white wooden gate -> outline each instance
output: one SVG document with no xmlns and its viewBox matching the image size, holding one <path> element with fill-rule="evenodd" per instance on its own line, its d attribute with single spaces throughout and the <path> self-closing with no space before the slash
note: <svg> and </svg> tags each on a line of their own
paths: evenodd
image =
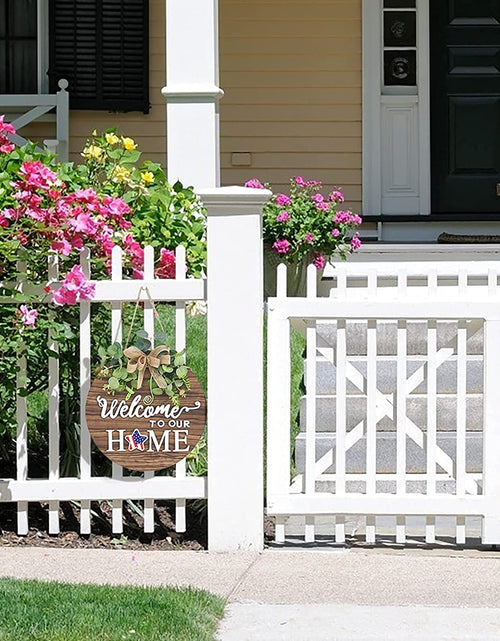
<svg viewBox="0 0 500 641">
<path fill-rule="evenodd" d="M 315 266 L 309 268 L 307 298 L 286 298 L 286 266 L 278 267 L 278 295 L 268 302 L 267 511 L 276 517 L 276 541 L 285 542 L 287 517 L 303 515 L 305 542 L 315 541 L 317 516 L 331 516 L 331 537 L 342 544 L 345 540 L 345 517 L 352 514 L 365 517 L 367 543 L 376 542 L 378 516 L 395 516 L 395 542 L 406 542 L 406 517 L 424 517 L 425 542 L 436 542 L 436 516 L 455 517 L 455 543 L 464 545 L 467 535 L 467 516 L 482 518 L 482 544 L 500 544 L 500 410 L 498 402 L 500 381 L 500 291 L 498 287 L 498 263 L 402 264 L 358 264 L 337 266 L 329 298 L 317 298 Z M 290 478 L 290 325 L 303 330 L 307 341 L 306 365 L 305 458 L 304 473 Z M 480 471 L 468 471 L 467 408 L 468 343 L 479 338 L 484 331 L 482 440 L 484 449 Z M 335 379 L 334 445 L 325 453 L 317 454 L 318 386 L 318 358 L 331 364 Z M 437 384 L 441 366 L 450 358 L 454 360 L 456 404 L 454 452 L 447 451 L 438 443 L 440 432 Z M 380 390 L 377 367 L 381 358 L 377 346 L 381 327 L 393 322 L 397 348 L 394 391 Z M 383 418 L 391 420 L 396 433 L 391 473 L 379 470 L 377 452 L 380 447 L 380 423 Z M 349 326 L 354 322 L 364 322 L 366 371 L 362 373 L 349 356 Z M 413 371 L 408 370 L 408 328 L 416 323 L 426 347 L 421 365 Z M 366 399 L 366 413 L 357 424 L 347 423 L 346 401 L 348 390 L 354 388 Z M 408 404 L 414 391 L 425 384 L 426 410 L 425 428 L 409 417 Z M 364 467 L 361 473 L 351 474 L 346 463 L 349 451 L 363 439 Z M 407 465 L 408 446 L 422 448 L 425 464 L 424 473 L 416 474 Z M 455 335 L 443 343 L 439 329 L 442 323 L 455 326 Z M 327 341 L 321 328 L 328 322 L 335 338 Z"/>
</svg>

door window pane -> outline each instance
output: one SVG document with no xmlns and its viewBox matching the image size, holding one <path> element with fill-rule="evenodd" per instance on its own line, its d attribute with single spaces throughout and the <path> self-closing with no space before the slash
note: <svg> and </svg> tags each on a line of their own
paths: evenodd
<svg viewBox="0 0 500 641">
<path fill-rule="evenodd" d="M 416 46 L 416 12 L 401 12 L 391 11 L 384 13 L 384 45 L 387 47 L 411 47 Z"/>
<path fill-rule="evenodd" d="M 386 51 L 384 54 L 384 70 L 385 84 L 388 86 L 411 86 L 416 85 L 416 53 L 413 49 L 406 51 Z"/>
<path fill-rule="evenodd" d="M 37 93 L 37 79 L 36 72 L 37 54 L 36 41 L 22 40 L 15 40 L 10 42 L 9 51 L 9 75 L 11 79 L 11 89 L 9 93 L 29 94 L 33 93 Z"/>
<path fill-rule="evenodd" d="M 37 0 L 0 0 L 0 93 L 37 93 Z"/>
</svg>

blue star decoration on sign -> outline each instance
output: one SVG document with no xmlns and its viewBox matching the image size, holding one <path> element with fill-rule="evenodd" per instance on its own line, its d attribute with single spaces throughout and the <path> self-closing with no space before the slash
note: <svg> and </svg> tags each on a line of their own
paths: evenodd
<svg viewBox="0 0 500 641">
<path fill-rule="evenodd" d="M 129 443 L 129 452 L 137 449 L 143 452 L 145 448 L 144 444 L 148 437 L 141 434 L 138 429 L 135 429 L 132 435 L 125 436 L 125 440 Z"/>
</svg>

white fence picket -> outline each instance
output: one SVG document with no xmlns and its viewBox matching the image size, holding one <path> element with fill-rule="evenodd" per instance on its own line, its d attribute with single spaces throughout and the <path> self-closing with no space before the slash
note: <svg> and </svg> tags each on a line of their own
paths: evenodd
<svg viewBox="0 0 500 641">
<path fill-rule="evenodd" d="M 123 345 L 122 333 L 123 335 L 121 302 L 111 302 L 111 343 L 118 342 Z M 123 252 L 119 246 L 115 246 L 112 251 L 111 262 L 111 281 L 118 282 L 122 281 L 122 270 Z M 112 501 L 112 532 L 120 535 L 123 531 L 123 505 L 122 501 L 116 499 Z M 114 462 L 112 462 L 112 478 L 119 480 L 123 478 L 123 468 Z"/>
<path fill-rule="evenodd" d="M 377 434 L 376 402 L 377 368 L 377 326 L 376 321 L 370 320 L 367 326 L 367 384 L 366 388 L 367 400 L 366 425 L 366 494 L 373 496 L 376 494 L 376 480 Z M 368 516 L 366 524 L 366 542 L 370 544 L 375 543 L 375 517 Z"/>
<path fill-rule="evenodd" d="M 150 337 L 154 342 L 155 326 L 154 308 L 148 298 L 144 297 L 143 327 Z M 154 533 L 154 501 L 150 498 L 145 498 L 143 507 L 144 517 L 144 533 Z M 144 251 L 144 281 L 151 281 L 155 279 L 154 270 L 154 250 L 152 246 L 147 246 Z M 153 471 L 144 472 L 144 480 L 154 478 L 155 474 Z"/>
<path fill-rule="evenodd" d="M 186 300 L 177 300 L 175 304 L 175 340 L 176 352 L 183 352 L 186 348 Z M 186 499 L 176 499 L 175 524 L 176 532 L 182 533 L 186 531 Z M 186 276 L 186 249 L 182 246 L 178 246 L 176 250 L 175 276 L 176 280 L 185 280 Z M 186 459 L 183 459 L 175 465 L 175 472 L 176 478 L 186 478 Z"/>
<path fill-rule="evenodd" d="M 317 352 L 316 346 L 317 332 L 316 323 L 308 320 L 306 332 L 306 437 L 305 472 L 305 491 L 306 495 L 315 493 L 315 487 L 316 473 L 315 469 L 316 459 L 316 412 L 317 398 L 316 393 L 317 376 L 316 378 Z M 315 537 L 314 519 L 306 516 L 305 537 L 305 542 L 313 542 Z"/>
<path fill-rule="evenodd" d="M 336 446 L 335 453 L 335 491 L 336 495 L 344 495 L 346 491 L 346 422 L 347 418 L 346 395 L 347 384 L 346 373 L 347 346 L 346 325 L 345 320 L 337 320 L 337 327 L 336 379 L 336 425 L 335 442 Z M 335 529 L 335 536 L 336 542 L 341 543 L 345 542 L 345 523 L 343 519 L 337 517 Z"/>
<path fill-rule="evenodd" d="M 28 473 L 28 441 L 27 422 L 28 418 L 26 397 L 18 394 L 16 401 L 17 429 L 16 442 L 16 475 L 17 481 L 26 481 Z M 29 529 L 28 516 L 28 503 L 24 501 L 19 501 L 17 507 L 17 530 L 20 535 L 26 535 Z M 25 388 L 27 372 L 27 361 L 25 355 L 18 359 L 17 388 Z"/>
<path fill-rule="evenodd" d="M 406 321 L 399 320 L 397 327 L 397 362 L 396 417 L 396 450 L 397 454 L 396 469 L 396 493 L 399 495 L 405 495 L 407 490 L 406 485 L 406 443 L 407 439 L 406 432 L 406 390 L 407 368 L 407 325 Z M 406 539 L 406 534 L 405 521 L 404 517 L 398 515 L 396 529 L 396 543 L 404 543 Z"/>
<path fill-rule="evenodd" d="M 56 481 L 59 477 L 60 434 L 59 421 L 60 388 L 59 377 L 59 358 L 50 356 L 48 363 L 48 379 L 49 413 L 48 417 L 49 427 L 48 431 L 49 439 L 49 480 Z M 59 503 L 56 501 L 49 501 L 49 534 L 55 534 L 59 533 Z M 57 255 L 49 255 L 48 264 L 48 273 L 49 281 L 58 281 L 58 264 Z M 58 346 L 53 336 L 53 330 L 49 330 L 48 343 L 49 349 L 58 354 Z"/>
<path fill-rule="evenodd" d="M 426 446 L 427 450 L 426 465 L 426 493 L 431 496 L 436 493 L 436 459 L 437 437 L 437 322 L 432 320 L 427 323 L 427 435 Z M 430 544 L 435 544 L 435 523 L 433 517 L 428 516 L 426 526 L 426 542 Z"/>
<path fill-rule="evenodd" d="M 91 477 L 91 437 L 87 426 L 85 414 L 85 404 L 91 383 L 91 303 L 83 300 L 80 304 L 80 426 L 80 477 L 83 483 L 90 481 Z M 80 514 L 80 530 L 82 534 L 91 534 L 91 500 L 82 498 Z M 81 265 L 83 273 L 88 280 L 91 276 L 90 253 L 86 248 L 81 255 Z"/>
</svg>

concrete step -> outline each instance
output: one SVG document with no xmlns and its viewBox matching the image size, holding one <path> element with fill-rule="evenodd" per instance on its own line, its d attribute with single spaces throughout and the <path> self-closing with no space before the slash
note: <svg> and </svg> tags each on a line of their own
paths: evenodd
<svg viewBox="0 0 500 641">
<path fill-rule="evenodd" d="M 396 390 L 397 382 L 397 361 L 394 357 L 386 356 L 377 358 L 377 388 L 384 393 L 391 393 Z M 320 356 L 317 362 L 316 393 L 321 395 L 336 394 L 336 369 L 333 364 Z M 452 357 L 437 368 L 437 392 L 443 394 L 451 394 L 457 391 L 457 362 L 456 357 Z M 483 356 L 475 356 L 468 356 L 466 374 L 467 393 L 472 394 L 482 393 L 483 387 Z M 422 356 L 407 359 L 406 374 L 407 378 L 426 365 L 426 358 Z M 367 372 L 367 357 L 357 356 L 348 359 L 349 363 L 366 378 Z M 426 374 L 424 370 L 424 380 L 412 393 L 425 394 L 427 390 Z M 363 393 L 351 382 L 347 380 L 347 394 L 359 394 Z M 306 371 L 306 363 L 304 367 Z"/>
<path fill-rule="evenodd" d="M 376 459 L 377 463 L 377 474 L 394 474 L 396 470 L 396 434 L 393 432 L 377 433 Z M 467 472 L 482 472 L 483 442 L 482 433 L 466 432 L 466 466 Z M 363 437 L 346 452 L 346 472 L 354 474 L 362 474 L 366 472 L 366 437 Z M 408 437 L 406 446 L 407 473 L 416 474 L 422 474 L 426 472 L 426 452 L 410 439 Z M 317 461 L 335 446 L 335 434 L 329 433 L 318 433 L 315 438 Z M 456 461 L 456 433 L 443 433 L 437 434 L 437 445 L 450 456 L 452 460 Z M 305 434 L 301 433 L 297 436 L 295 444 L 295 465 L 298 473 L 304 472 L 305 466 Z M 335 473 L 334 456 L 331 466 L 324 471 L 325 474 Z M 445 472 L 438 466 L 437 472 Z"/>
<path fill-rule="evenodd" d="M 456 428 L 457 406 L 457 394 L 443 394 L 437 396 L 437 424 L 439 432 L 454 432 Z M 336 426 L 336 395 L 317 396 L 316 403 L 316 432 L 335 432 Z M 466 399 L 466 430 L 480 432 L 483 428 L 483 394 L 469 394 Z M 425 432 L 427 424 L 427 396 L 422 394 L 407 396 L 406 410 L 407 416 Z M 366 419 L 367 403 L 366 395 L 348 395 L 346 399 L 347 415 L 347 430 L 352 429 L 361 421 Z M 386 416 L 377 423 L 377 432 L 394 432 L 395 428 L 394 422 Z M 301 430 L 305 431 L 306 421 L 306 398 L 302 396 L 300 408 L 300 422 Z"/>
<path fill-rule="evenodd" d="M 347 355 L 366 355 L 367 341 L 367 321 L 349 321 L 347 325 Z M 396 355 L 397 337 L 397 322 L 378 321 L 377 326 L 377 353 L 381 355 Z M 407 322 L 407 350 L 409 355 L 425 355 L 427 351 L 427 328 L 425 322 Z M 456 338 L 458 322 L 446 322 L 437 323 L 437 335 L 438 349 L 449 346 L 450 341 Z M 336 347 L 336 321 L 318 323 L 318 334 L 326 340 L 332 347 Z M 469 339 L 467 346 L 468 354 L 479 355 L 483 353 L 483 343 L 484 335 L 481 328 L 474 336 Z"/>
<path fill-rule="evenodd" d="M 345 515 L 345 533 L 347 539 L 353 539 L 357 537 L 363 537 L 366 533 L 366 520 L 364 516 L 354 515 Z M 436 519 L 436 537 L 454 539 L 456 532 L 456 518 L 439 516 Z M 406 537 L 425 537 L 426 517 L 411 516 L 406 518 Z M 395 536 L 396 522 L 396 516 L 377 516 L 376 521 L 376 529 L 377 537 Z M 333 537 L 335 526 L 332 516 L 325 516 L 321 515 L 315 517 L 315 535 L 321 537 Z M 285 525 L 287 537 L 304 537 L 304 516 L 289 516 L 286 520 Z M 467 538 L 480 539 L 482 519 L 478 517 L 466 517 L 466 528 Z"/>
</svg>

